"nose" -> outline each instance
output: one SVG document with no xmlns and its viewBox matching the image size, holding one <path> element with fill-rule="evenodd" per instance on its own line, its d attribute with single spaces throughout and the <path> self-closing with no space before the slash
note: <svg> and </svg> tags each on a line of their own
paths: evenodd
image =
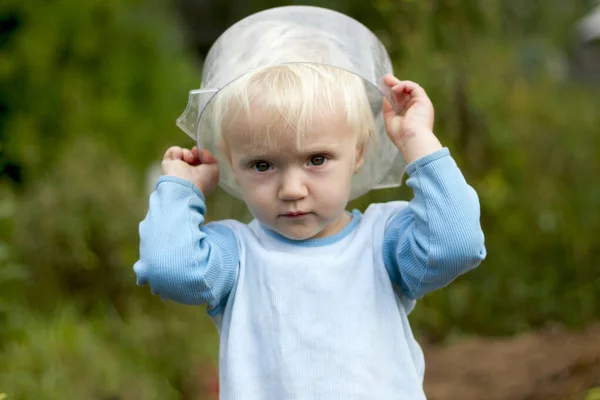
<svg viewBox="0 0 600 400">
<path fill-rule="evenodd" d="M 292 201 L 301 199 L 307 196 L 308 192 L 308 189 L 305 183 L 303 173 L 296 171 L 288 171 L 287 173 L 282 175 L 278 195 L 281 200 Z"/>
</svg>

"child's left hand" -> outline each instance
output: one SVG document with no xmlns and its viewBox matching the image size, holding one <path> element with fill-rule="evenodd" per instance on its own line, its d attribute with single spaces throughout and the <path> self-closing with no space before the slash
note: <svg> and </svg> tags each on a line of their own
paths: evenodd
<svg viewBox="0 0 600 400">
<path fill-rule="evenodd" d="M 383 113 L 386 130 L 393 143 L 402 153 L 407 163 L 443 148 L 433 133 L 434 115 L 434 107 L 424 89 L 416 83 L 411 81 L 402 81 L 391 75 L 385 75 L 384 80 L 385 84 L 390 87 L 399 107 L 399 113 L 396 112 L 388 100 L 384 98 Z"/>
</svg>

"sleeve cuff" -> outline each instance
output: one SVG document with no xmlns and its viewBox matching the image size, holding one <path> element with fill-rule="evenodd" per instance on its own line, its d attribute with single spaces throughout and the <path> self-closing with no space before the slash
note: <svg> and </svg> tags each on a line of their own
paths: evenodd
<svg viewBox="0 0 600 400">
<path fill-rule="evenodd" d="M 415 170 L 424 166 L 439 159 L 450 155 L 450 152 L 448 148 L 445 147 L 441 149 L 429 154 L 414 161 L 407 166 L 406 169 L 407 174 L 412 174 Z"/>
<path fill-rule="evenodd" d="M 159 185 L 164 182 L 170 182 L 182 185 L 189 188 L 200 197 L 203 202 L 206 202 L 205 197 L 202 192 L 198 189 L 196 185 L 191 182 L 191 181 L 177 177 L 168 175 L 163 175 L 158 178 L 155 188 L 156 187 L 157 189 Z"/>
</svg>

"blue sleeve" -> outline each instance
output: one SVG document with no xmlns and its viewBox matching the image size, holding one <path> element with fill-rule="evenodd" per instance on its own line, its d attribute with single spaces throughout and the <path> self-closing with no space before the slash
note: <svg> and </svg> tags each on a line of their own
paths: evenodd
<svg viewBox="0 0 600 400">
<path fill-rule="evenodd" d="M 403 210 L 391 218 L 386 227 L 383 249 L 384 262 L 392 281 L 398 284 L 408 298 L 417 299 L 430 292 L 445 286 L 460 275 L 478 266 L 486 256 L 483 233 L 480 224 L 480 207 L 478 197 L 473 188 L 468 185 L 448 150 L 445 148 L 412 162 L 407 168 L 408 177 L 407 185 L 413 189 L 414 197 Z"/>
<path fill-rule="evenodd" d="M 149 285 L 153 294 L 184 304 L 209 304 L 209 313 L 216 313 L 226 301 L 236 278 L 239 262 L 239 253 L 237 240 L 234 233 L 230 228 L 218 223 L 203 224 L 206 209 L 204 196 L 191 182 L 174 177 L 162 176 L 158 181 L 156 189 L 151 195 L 149 208 L 146 218 L 139 224 L 140 244 L 140 258 L 134 265 L 138 285 Z"/>
</svg>

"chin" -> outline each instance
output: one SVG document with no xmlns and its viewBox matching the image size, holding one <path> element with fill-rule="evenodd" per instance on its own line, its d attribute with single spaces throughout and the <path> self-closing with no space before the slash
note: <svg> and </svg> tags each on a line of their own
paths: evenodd
<svg viewBox="0 0 600 400">
<path fill-rule="evenodd" d="M 295 231 L 291 230 L 281 231 L 278 230 L 278 234 L 279 233 L 283 236 L 291 240 L 302 241 L 300 240 L 305 240 L 313 238 L 318 235 L 322 231 L 318 230 L 313 232 L 300 231 L 302 230 Z"/>
</svg>

